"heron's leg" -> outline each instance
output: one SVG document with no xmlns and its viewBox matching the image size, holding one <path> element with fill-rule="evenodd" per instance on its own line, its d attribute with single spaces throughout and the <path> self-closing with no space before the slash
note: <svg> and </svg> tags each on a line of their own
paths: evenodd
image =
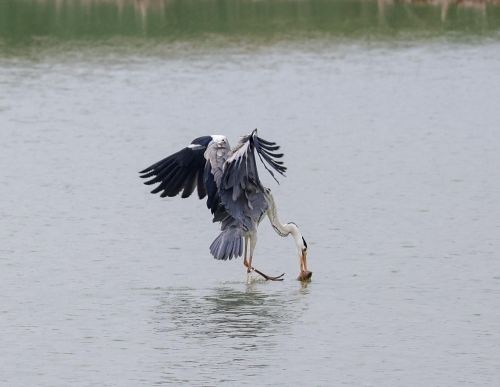
<svg viewBox="0 0 500 387">
<path fill-rule="evenodd" d="M 249 236 L 250 242 L 250 254 L 247 268 L 247 272 L 249 272 L 253 269 L 252 264 L 253 255 L 256 245 L 257 241 L 257 237 L 256 234 L 252 234 L 254 235 Z"/>
<path fill-rule="evenodd" d="M 282 281 L 285 273 L 275 277 L 269 276 L 258 270 L 252 266 L 252 263 L 253 253 L 256 245 L 257 239 L 255 235 L 252 237 L 246 237 L 245 240 L 245 259 L 246 257 L 246 253 L 247 249 L 248 239 L 250 240 L 250 252 L 249 261 L 244 260 L 244 263 L 247 268 L 247 273 L 254 271 L 261 276 L 267 280 L 278 281 Z"/>
<path fill-rule="evenodd" d="M 247 261 L 247 254 L 248 238 L 246 235 L 244 238 L 244 259 L 243 263 L 246 268 L 249 268 L 249 265 Z"/>
</svg>

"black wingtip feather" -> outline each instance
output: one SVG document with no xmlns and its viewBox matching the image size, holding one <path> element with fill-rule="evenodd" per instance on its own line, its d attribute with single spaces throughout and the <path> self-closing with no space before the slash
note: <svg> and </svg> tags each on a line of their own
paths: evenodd
<svg viewBox="0 0 500 387">
<path fill-rule="evenodd" d="M 281 158 L 285 155 L 282 153 L 273 153 L 280 148 L 275 142 L 271 142 L 263 139 L 257 136 L 255 130 L 250 136 L 252 140 L 254 146 L 261 161 L 265 168 L 271 175 L 275 181 L 279 184 L 279 182 L 269 167 L 273 168 L 277 172 L 283 176 L 286 176 L 285 173 L 287 169 L 284 165 L 283 161 L 277 160 L 277 158 Z"/>
<path fill-rule="evenodd" d="M 198 185 L 198 195 L 200 199 L 207 195 L 202 177 L 205 163 L 204 153 L 208 144 L 213 139 L 209 136 L 204 136 L 193 140 L 193 144 L 199 145 L 199 147 L 187 147 L 155 163 L 139 172 L 140 178 L 149 180 L 142 182 L 147 185 L 159 184 L 150 192 L 154 194 L 160 193 L 160 197 L 172 197 L 178 195 L 182 190 L 182 198 L 189 197 Z"/>
</svg>

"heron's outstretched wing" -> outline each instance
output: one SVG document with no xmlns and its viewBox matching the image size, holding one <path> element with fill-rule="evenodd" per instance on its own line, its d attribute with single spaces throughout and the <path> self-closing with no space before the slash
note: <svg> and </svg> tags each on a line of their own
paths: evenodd
<svg viewBox="0 0 500 387">
<path fill-rule="evenodd" d="M 276 179 L 270 168 L 283 175 L 287 169 L 279 159 L 284 155 L 274 152 L 280 148 L 277 144 L 263 139 L 257 136 L 257 130 L 254 130 L 251 134 L 243 137 L 225 163 L 221 180 L 219 184 L 219 191 L 220 201 L 229 215 L 241 223 L 243 228 L 247 230 L 253 229 L 267 209 L 267 202 L 264 193 L 265 189 L 259 179 L 255 154 L 259 157 L 267 170 Z"/>
<path fill-rule="evenodd" d="M 149 179 L 145 184 L 159 184 L 150 192 L 155 194 L 159 192 L 161 197 L 178 195 L 182 191 L 182 198 L 189 197 L 197 186 L 200 200 L 207 195 L 207 206 L 214 215 L 214 221 L 222 221 L 229 216 L 244 228 L 250 229 L 267 208 L 266 200 L 263 194 L 264 188 L 259 180 L 255 156 L 255 152 L 270 173 L 275 178 L 271 168 L 283 175 L 287 168 L 279 160 L 283 155 L 274 152 L 280 148 L 273 142 L 267 141 L 257 136 L 256 129 L 251 134 L 243 137 L 232 153 L 225 136 L 206 136 L 197 138 L 187 147 L 171 155 L 141 171 L 141 178 Z"/>
<path fill-rule="evenodd" d="M 157 187 L 150 192 L 154 194 L 161 192 L 160 197 L 174 197 L 182 191 L 182 198 L 189 197 L 197 186 L 198 195 L 200 199 L 204 198 L 207 193 L 203 177 L 206 160 L 204 154 L 209 144 L 212 140 L 212 136 L 203 136 L 192 141 L 191 145 L 167 157 L 139 172 L 142 178 L 152 178 L 144 183 L 148 185 L 160 183 Z"/>
</svg>

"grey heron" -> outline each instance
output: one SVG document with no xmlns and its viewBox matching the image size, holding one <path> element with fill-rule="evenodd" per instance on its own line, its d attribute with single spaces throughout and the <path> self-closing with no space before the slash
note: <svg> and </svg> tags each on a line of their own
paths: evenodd
<svg viewBox="0 0 500 387">
<path fill-rule="evenodd" d="M 257 155 L 268 172 L 277 181 L 272 169 L 285 177 L 286 168 L 280 159 L 284 154 L 275 152 L 280 148 L 276 143 L 265 140 L 257 135 L 257 128 L 249 134 L 242 137 L 234 149 L 231 149 L 226 136 L 218 135 L 205 136 L 196 138 L 188 146 L 140 171 L 140 177 L 149 180 L 145 181 L 146 185 L 159 184 L 150 192 L 154 194 L 160 193 L 161 197 L 173 197 L 182 192 L 181 198 L 188 198 L 197 187 L 198 198 L 202 199 L 207 196 L 207 206 L 213 215 L 213 222 L 221 222 L 221 231 L 210 247 L 210 251 L 214 258 L 220 260 L 229 260 L 243 255 L 243 263 L 249 273 L 254 271 L 267 280 L 282 280 L 284 273 L 275 277 L 267 275 L 251 266 L 257 241 L 257 227 L 266 215 L 276 233 L 283 237 L 291 235 L 295 243 L 300 265 L 299 279 L 306 280 L 313 274 L 307 270 L 307 244 L 296 224 L 292 222 L 283 224 L 279 221 L 275 202 L 270 189 L 264 187 L 259 178 L 255 155 Z"/>
</svg>

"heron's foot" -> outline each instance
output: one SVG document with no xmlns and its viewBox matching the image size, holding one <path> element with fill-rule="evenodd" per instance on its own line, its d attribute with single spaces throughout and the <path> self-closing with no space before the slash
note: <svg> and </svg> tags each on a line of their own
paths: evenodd
<svg viewBox="0 0 500 387">
<path fill-rule="evenodd" d="M 261 276 L 267 280 L 276 281 L 282 281 L 285 279 L 281 278 L 286 274 L 284 273 L 283 273 L 277 276 L 269 276 L 258 270 L 252 267 L 253 271 L 254 271 Z"/>
<path fill-rule="evenodd" d="M 264 279 L 274 281 L 283 281 L 283 279 L 282 277 L 286 274 L 284 273 L 280 274 L 282 275 L 276 276 L 269 276 L 260 271 L 256 269 L 248 263 L 246 259 L 245 259 L 243 263 L 247 268 L 247 277 L 248 279 L 248 275 L 253 271 L 255 272 L 264 278 Z"/>
</svg>

